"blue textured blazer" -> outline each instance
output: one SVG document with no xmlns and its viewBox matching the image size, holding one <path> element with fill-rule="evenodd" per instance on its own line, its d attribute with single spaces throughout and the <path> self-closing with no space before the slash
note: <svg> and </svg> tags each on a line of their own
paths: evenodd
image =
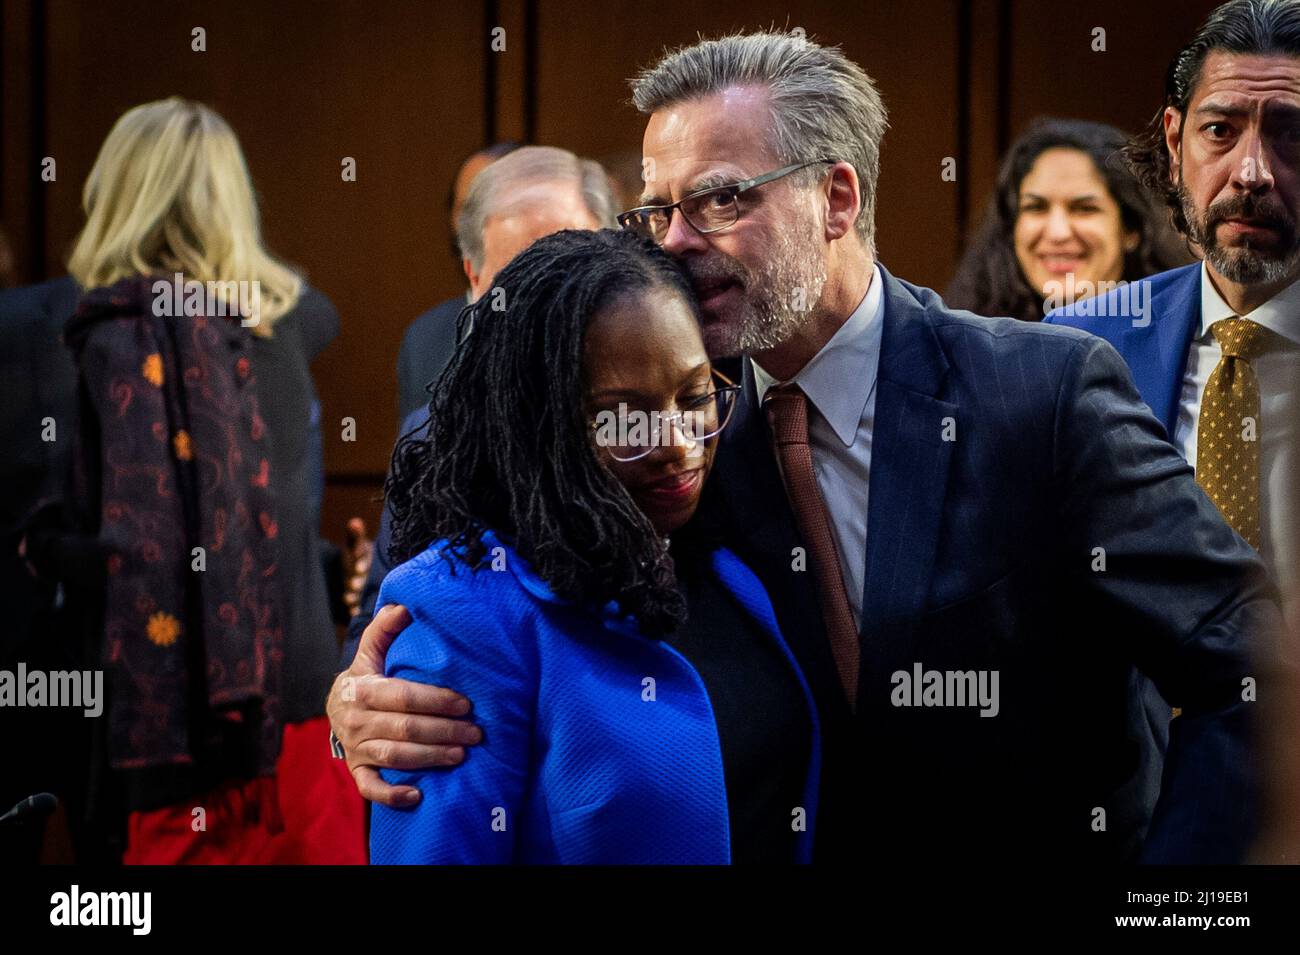
<svg viewBox="0 0 1300 955">
<path fill-rule="evenodd" d="M 685 658 L 666 643 L 642 636 L 633 619 L 620 616 L 612 603 L 600 616 L 559 599 L 516 552 L 490 533 L 483 538 L 490 555 L 504 561 L 504 570 L 453 568 L 438 554 L 439 543 L 392 571 L 383 584 L 378 604 L 399 603 L 411 610 L 412 624 L 397 637 L 386 658 L 387 675 L 455 689 L 474 701 L 474 720 L 484 729 L 484 742 L 469 748 L 460 767 L 413 772 L 383 770 L 387 782 L 415 785 L 423 800 L 411 810 L 373 806 L 370 859 L 375 863 L 723 864 L 730 861 L 728 807 L 719 737 L 709 697 L 700 676 Z M 814 729 L 804 797 L 806 831 L 796 836 L 797 862 L 810 861 L 820 772 L 817 712 L 809 688 L 783 640 L 763 586 L 732 552 L 719 548 L 712 557 L 717 578 L 783 653 L 801 685 Z"/>
<path fill-rule="evenodd" d="M 1140 395 L 1164 426 L 1168 436 L 1173 438 L 1192 336 L 1198 328 L 1201 316 L 1201 264 L 1197 262 L 1141 280 L 1149 289 L 1148 312 L 1145 316 L 1115 316 L 1120 293 L 1114 292 L 1083 304 L 1077 304 L 1053 311 L 1045 318 L 1045 322 L 1083 329 L 1107 340 L 1123 357 L 1131 372 Z"/>
</svg>

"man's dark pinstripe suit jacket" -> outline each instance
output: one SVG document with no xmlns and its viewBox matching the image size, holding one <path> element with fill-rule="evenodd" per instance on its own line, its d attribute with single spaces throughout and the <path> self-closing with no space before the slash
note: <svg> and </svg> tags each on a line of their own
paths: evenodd
<svg viewBox="0 0 1300 955">
<path fill-rule="evenodd" d="M 869 493 L 860 688 L 854 714 L 843 697 L 819 612 L 811 570 L 798 570 L 793 551 L 801 544 L 755 397 L 752 367 L 743 362 L 744 393 L 719 449 L 702 512 L 721 523 L 728 544 L 753 568 L 769 591 L 781 626 L 818 699 L 827 745 L 817 859 L 979 866 L 1010 861 L 1233 861 L 1242 857 L 1256 824 L 1257 751 L 1251 730 L 1254 703 L 1243 701 L 1243 679 L 1262 673 L 1277 613 L 1274 592 L 1255 553 L 1226 526 L 1136 391 L 1125 364 L 1109 343 L 1077 330 L 950 311 L 934 292 L 896 279 L 881 266 L 885 303 Z M 982 718 L 977 707 L 895 706 L 893 673 L 925 671 L 998 671 L 999 713 Z M 1169 709 L 1137 675 L 1144 672 L 1182 715 L 1169 724 Z"/>
</svg>

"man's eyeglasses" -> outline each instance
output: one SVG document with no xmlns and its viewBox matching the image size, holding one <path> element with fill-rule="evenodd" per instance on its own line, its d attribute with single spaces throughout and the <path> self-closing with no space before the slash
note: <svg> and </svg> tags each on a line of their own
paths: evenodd
<svg viewBox="0 0 1300 955">
<path fill-rule="evenodd" d="M 739 217 L 738 197 L 747 191 L 813 165 L 831 163 L 837 160 L 823 158 L 789 165 L 762 175 L 731 184 L 699 190 L 671 204 L 638 207 L 622 213 L 616 218 L 622 227 L 661 243 L 668 233 L 674 208 L 679 211 L 689 225 L 702 234 L 718 232 L 735 224 Z"/>
<path fill-rule="evenodd" d="M 630 462 L 647 456 L 658 447 L 701 443 L 716 437 L 727 424 L 732 414 L 740 387 L 716 370 L 708 392 L 691 399 L 675 411 L 629 409 L 624 402 L 615 410 L 601 410 L 594 415 L 591 426 L 596 445 L 606 450 L 615 461 Z"/>
</svg>

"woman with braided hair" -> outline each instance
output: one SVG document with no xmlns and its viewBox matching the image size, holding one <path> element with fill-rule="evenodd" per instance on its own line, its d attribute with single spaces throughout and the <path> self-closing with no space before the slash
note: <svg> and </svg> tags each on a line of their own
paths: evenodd
<svg viewBox="0 0 1300 955">
<path fill-rule="evenodd" d="M 561 232 L 537 241 L 499 273 L 493 291 L 461 313 L 461 345 L 432 392 L 429 426 L 399 441 L 387 490 L 393 517 L 393 560 L 405 561 L 386 578 L 379 601 L 407 606 L 413 621 L 387 652 L 387 674 L 456 689 L 480 703 L 474 717 L 486 735 L 456 770 L 385 771 L 385 779 L 418 787 L 424 796 L 413 809 L 373 808 L 372 862 L 698 863 L 806 861 L 810 857 L 819 762 L 815 708 L 758 580 L 695 516 L 721 430 L 730 417 L 737 389 L 707 361 L 690 286 L 667 253 L 628 232 Z"/>
</svg>

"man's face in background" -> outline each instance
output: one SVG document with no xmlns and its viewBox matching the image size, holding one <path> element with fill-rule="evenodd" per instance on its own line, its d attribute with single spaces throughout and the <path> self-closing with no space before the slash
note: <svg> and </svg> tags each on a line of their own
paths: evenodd
<svg viewBox="0 0 1300 955">
<path fill-rule="evenodd" d="M 826 237 L 816 189 L 799 185 L 802 173 L 751 189 L 739 197 L 739 221 L 722 231 L 701 235 L 675 211 L 662 245 L 686 269 L 701 305 L 704 341 L 711 358 L 775 348 L 790 338 L 817 305 L 826 281 Z M 787 164 L 769 146 L 770 111 L 767 92 L 759 87 L 731 88 L 703 98 L 667 106 L 651 115 L 643 141 L 645 189 L 638 205 L 666 204 L 705 188 L 733 183 L 767 173 Z"/>
<path fill-rule="evenodd" d="M 1300 273 L 1300 93 L 1300 59 L 1282 55 L 1260 56 L 1213 52 L 1207 56 L 1184 118 L 1171 108 L 1165 111 L 1166 139 L 1191 238 L 1199 244 L 1210 266 L 1223 278 L 1242 285 L 1288 283 Z"/>
<path fill-rule="evenodd" d="M 535 183 L 520 190 L 498 210 L 494 210 L 484 221 L 482 240 L 483 258 L 477 269 L 468 257 L 464 262 L 465 272 L 470 284 L 472 299 L 477 300 L 489 289 L 495 276 L 511 259 L 538 239 L 564 229 L 596 230 L 601 224 L 591 212 L 577 184 L 571 181 Z"/>
<path fill-rule="evenodd" d="M 449 215 L 449 233 L 454 254 L 459 258 L 459 250 L 456 238 L 458 219 L 474 178 L 498 158 L 485 150 L 473 154 L 461 165 L 454 180 Z"/>
</svg>

